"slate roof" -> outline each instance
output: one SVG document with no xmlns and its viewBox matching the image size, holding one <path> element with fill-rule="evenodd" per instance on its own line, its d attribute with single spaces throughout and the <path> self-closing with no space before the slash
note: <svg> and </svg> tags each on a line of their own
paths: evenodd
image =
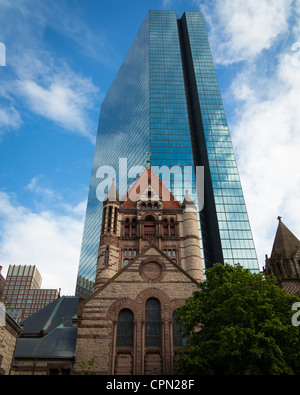
<svg viewBox="0 0 300 395">
<path fill-rule="evenodd" d="M 63 297 L 59 297 L 37 312 L 22 322 L 21 324 L 24 328 L 22 335 L 25 336 L 31 334 L 39 334 L 41 330 L 47 333 L 51 331 L 63 322 L 65 326 L 72 326 L 72 319 L 77 313 L 77 308 L 79 301 L 79 297 L 61 296 Z"/>
<path fill-rule="evenodd" d="M 75 350 L 77 334 L 77 327 L 72 327 L 72 318 L 77 318 L 77 309 L 79 302 L 79 297 L 67 297 L 63 296 L 58 298 L 30 317 L 20 324 L 25 327 L 17 343 L 14 358 L 24 358 L 28 359 L 37 358 L 71 358 L 75 355 Z"/>
</svg>

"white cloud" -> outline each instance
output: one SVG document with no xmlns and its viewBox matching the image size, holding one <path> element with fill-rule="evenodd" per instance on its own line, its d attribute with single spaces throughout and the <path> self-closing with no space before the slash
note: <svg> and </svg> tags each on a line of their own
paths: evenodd
<svg viewBox="0 0 300 395">
<path fill-rule="evenodd" d="M 70 132 L 79 134 L 89 138 L 94 143 L 94 125 L 90 122 L 89 113 L 93 109 L 93 102 L 99 89 L 94 85 L 90 79 L 77 74 L 66 65 L 53 60 L 49 54 L 44 54 L 38 59 L 36 53 L 30 53 L 19 63 L 19 55 L 14 58 L 15 67 L 18 77 L 14 86 L 16 90 L 25 100 L 33 112 L 50 120 L 58 124 L 64 129 Z"/>
<path fill-rule="evenodd" d="M 31 191 L 32 192 L 37 193 L 43 195 L 48 198 L 53 199 L 56 195 L 53 190 L 49 189 L 51 188 L 41 187 L 39 184 L 40 179 L 44 177 L 41 175 L 40 175 L 32 178 L 30 182 L 25 188 Z"/>
<path fill-rule="evenodd" d="M 213 48 L 215 62 L 226 65 L 244 60 L 250 60 L 262 53 L 262 51 L 270 48 L 279 35 L 288 31 L 288 20 L 292 11 L 292 0 L 222 0 L 204 1 L 194 0 L 203 12 L 211 28 L 210 37 L 210 42 Z"/>
<path fill-rule="evenodd" d="M 12 105 L 8 106 L 7 106 L 0 108 L 0 136 L 5 133 L 4 132 L 3 130 L 12 129 L 16 129 L 20 126 L 22 122 L 20 116 L 18 112 Z"/>
<path fill-rule="evenodd" d="M 1 231 L 0 246 L 0 265 L 3 266 L 3 275 L 5 275 L 9 265 L 36 265 L 43 279 L 42 288 L 61 289 L 62 295 L 73 295 L 75 290 L 83 226 L 83 222 L 82 211 L 75 207 L 73 214 L 63 215 L 58 215 L 49 211 L 43 211 L 39 213 L 35 213 L 13 201 L 12 197 L 5 193 L 0 191 L 0 227 Z"/>
<path fill-rule="evenodd" d="M 89 138 L 94 144 L 96 128 L 94 118 L 98 111 L 99 89 L 94 84 L 91 79 L 73 70 L 64 59 L 58 58 L 51 48 L 47 46 L 44 36 L 47 27 L 51 27 L 60 34 L 76 41 L 86 40 L 86 47 L 94 47 L 94 51 L 97 52 L 98 46 L 91 44 L 96 42 L 88 28 L 80 20 L 75 11 L 73 17 L 61 14 L 61 7 L 54 4 L 50 6 L 41 2 L 30 0 L 25 3 L 19 0 L 11 2 L 1 0 L 0 5 L 0 24 L 2 28 L 4 42 L 7 48 L 7 67 L 3 68 L 4 81 L 0 88 L 0 99 L 5 100 L 5 106 L 9 107 L 7 103 L 13 103 L 14 117 L 9 113 L 12 123 L 8 125 L 3 112 L 0 115 L 0 130 L 3 134 L 11 129 L 17 129 L 21 123 L 21 118 L 24 119 L 31 115 L 30 111 L 52 122 L 62 131 L 76 134 Z M 72 24 L 77 27 L 71 28 Z"/>
<path fill-rule="evenodd" d="M 292 53 L 284 53 L 279 56 L 279 62 L 274 74 L 268 78 L 259 75 L 258 70 L 254 72 L 242 71 L 233 85 L 233 98 L 239 100 L 238 111 L 235 122 L 232 128 L 234 145 L 238 154 L 238 163 L 256 244 L 258 254 L 261 265 L 264 265 L 264 254 L 270 255 L 277 225 L 276 219 L 278 215 L 283 216 L 283 222 L 300 238 L 300 185 L 299 180 L 300 114 L 299 110 L 300 96 L 300 64 L 297 68 L 293 63 Z"/>
</svg>

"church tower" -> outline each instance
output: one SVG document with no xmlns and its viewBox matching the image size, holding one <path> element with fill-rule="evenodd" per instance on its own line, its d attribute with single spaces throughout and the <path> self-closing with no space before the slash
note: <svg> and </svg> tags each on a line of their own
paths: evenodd
<svg viewBox="0 0 300 395">
<path fill-rule="evenodd" d="M 119 225 L 119 209 L 120 205 L 119 198 L 114 179 L 103 203 L 102 223 L 101 230 L 101 242 L 99 246 L 98 253 L 97 264 L 96 279 L 94 289 L 95 290 L 116 274 L 119 268 L 118 262 L 119 260 L 119 245 L 118 241 L 120 228 Z"/>
<path fill-rule="evenodd" d="M 120 199 L 114 183 L 111 187 L 104 203 L 100 245 L 98 255 L 97 273 L 93 295 L 79 304 L 78 315 L 78 329 L 75 370 L 80 368 L 80 362 L 95 359 L 95 369 L 98 374 L 120 374 L 127 375 L 169 374 L 173 370 L 178 348 L 187 342 L 181 336 L 175 321 L 176 311 L 195 290 L 203 278 L 196 207 L 187 193 L 182 204 L 178 202 L 150 167 L 132 185 L 125 196 Z"/>
<path fill-rule="evenodd" d="M 266 265 L 263 271 L 267 274 L 274 274 L 279 282 L 279 286 L 284 289 L 290 294 L 300 296 L 300 240 L 285 226 L 280 217 L 278 217 L 279 222 L 273 246 L 270 258 L 266 254 Z"/>
</svg>

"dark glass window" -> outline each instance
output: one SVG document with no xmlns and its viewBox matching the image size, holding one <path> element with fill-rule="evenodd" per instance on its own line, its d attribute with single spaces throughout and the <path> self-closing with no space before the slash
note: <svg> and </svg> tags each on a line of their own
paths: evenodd
<svg viewBox="0 0 300 395">
<path fill-rule="evenodd" d="M 118 317 L 117 332 L 117 347 L 133 347 L 133 335 L 134 331 L 133 318 L 133 314 L 131 310 L 127 309 L 122 309 L 124 310 L 121 310 Z"/>
<path fill-rule="evenodd" d="M 151 298 L 146 301 L 145 316 L 145 346 L 161 346 L 161 313 L 160 302 L 155 298 Z"/>
<path fill-rule="evenodd" d="M 180 325 L 177 321 L 177 316 L 176 312 L 173 312 L 172 318 L 173 336 L 173 345 L 174 347 L 179 346 L 183 346 L 187 345 L 188 341 L 188 337 L 183 337 L 181 331 Z"/>
</svg>

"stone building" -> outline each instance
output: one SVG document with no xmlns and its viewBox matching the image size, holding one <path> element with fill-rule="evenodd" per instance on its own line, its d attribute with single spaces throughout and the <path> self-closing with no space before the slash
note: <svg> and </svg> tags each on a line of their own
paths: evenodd
<svg viewBox="0 0 300 395">
<path fill-rule="evenodd" d="M 4 310 L 0 311 L 0 315 L 3 314 L 0 318 L 0 375 L 9 375 L 11 371 L 11 368 L 14 354 L 19 334 L 21 333 L 21 328 L 18 324 L 9 314 L 8 314 Z M 2 322 L 3 317 L 5 320 L 5 322 Z M 0 309 L 3 307 L 0 304 Z"/>
<path fill-rule="evenodd" d="M 274 274 L 278 280 L 280 288 L 285 289 L 290 294 L 300 296 L 300 240 L 285 226 L 280 217 L 278 217 L 279 222 L 270 258 L 266 254 L 266 258 L 264 272 L 267 274 Z"/>
<path fill-rule="evenodd" d="M 10 375 L 69 375 L 72 373 L 75 356 L 75 351 L 77 331 L 77 309 L 79 302 L 79 297 L 60 296 L 56 299 L 21 323 L 22 329 L 13 354 L 13 360 Z"/>
<path fill-rule="evenodd" d="M 146 169 L 139 179 L 132 185 L 128 192 L 128 198 L 119 199 L 115 184 L 111 186 L 103 206 L 103 215 L 100 244 L 98 252 L 97 273 L 93 295 L 81 302 L 78 309 L 78 326 L 75 371 L 80 369 L 80 362 L 95 360 L 94 370 L 99 374 L 168 374 L 172 371 L 176 357 L 176 350 L 186 342 L 180 335 L 175 319 L 175 312 L 196 289 L 199 282 L 203 281 L 196 207 L 187 194 L 182 204 L 177 201 L 151 169 Z"/>
</svg>

